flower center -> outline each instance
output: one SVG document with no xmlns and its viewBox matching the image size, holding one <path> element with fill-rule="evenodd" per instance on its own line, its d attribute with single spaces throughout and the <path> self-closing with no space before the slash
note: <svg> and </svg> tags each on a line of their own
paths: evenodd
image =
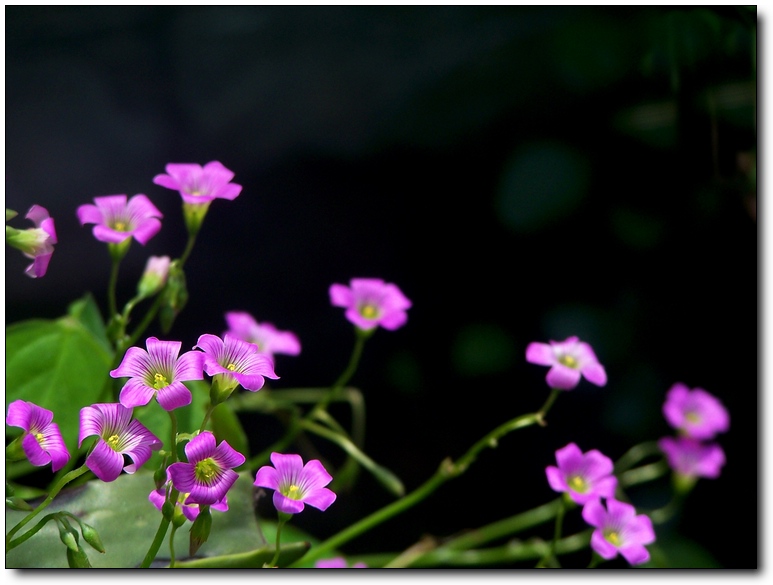
<svg viewBox="0 0 773 585">
<path fill-rule="evenodd" d="M 700 422 L 701 418 L 699 414 L 693 411 L 688 411 L 685 415 L 686 420 L 692 424 L 696 424 Z"/>
<path fill-rule="evenodd" d="M 43 434 L 39 432 L 35 432 L 37 433 L 34 433 L 35 438 L 40 445 L 43 445 L 44 441 L 45 438 Z"/>
<path fill-rule="evenodd" d="M 235 371 L 236 369 L 236 365 L 232 363 L 229 363 L 226 367 L 227 369 L 231 371 Z"/>
<path fill-rule="evenodd" d="M 122 231 L 120 232 L 126 231 L 128 225 L 124 222 L 119 220 L 115 222 L 114 226 L 113 226 L 116 231 Z"/>
<path fill-rule="evenodd" d="M 373 319 L 377 317 L 378 313 L 377 309 L 374 305 L 366 304 L 361 307 L 360 311 L 362 316 L 368 319 Z"/>
<path fill-rule="evenodd" d="M 614 530 L 604 530 L 604 536 L 606 540 L 615 546 L 620 546 L 621 542 L 620 536 L 618 532 Z"/>
<path fill-rule="evenodd" d="M 288 487 L 287 487 L 284 494 L 285 496 L 294 500 L 298 500 L 301 499 L 301 495 L 299 486 L 292 484 Z"/>
<path fill-rule="evenodd" d="M 213 458 L 208 458 L 196 463 L 195 466 L 194 473 L 198 481 L 209 484 L 219 471 L 219 467 L 216 462 L 211 459 Z"/>
<path fill-rule="evenodd" d="M 120 440 L 119 436 L 115 434 L 112 434 L 106 441 L 107 443 L 113 450 L 118 451 L 118 444 Z"/>
<path fill-rule="evenodd" d="M 155 373 L 154 378 L 153 388 L 157 390 L 165 387 L 169 385 L 169 383 L 164 375 L 160 373 Z"/>
<path fill-rule="evenodd" d="M 578 364 L 577 359 L 570 355 L 564 354 L 558 358 L 558 361 L 564 365 L 571 368 L 576 368 Z"/>
<path fill-rule="evenodd" d="M 588 487 L 587 484 L 583 478 L 577 475 L 570 477 L 568 483 L 571 489 L 575 491 L 575 492 L 584 493 L 586 492 Z"/>
</svg>

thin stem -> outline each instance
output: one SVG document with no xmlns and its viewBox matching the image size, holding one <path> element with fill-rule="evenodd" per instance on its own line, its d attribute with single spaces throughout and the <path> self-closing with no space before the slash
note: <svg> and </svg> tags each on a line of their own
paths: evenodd
<svg viewBox="0 0 773 585">
<path fill-rule="evenodd" d="M 205 432 L 204 431 L 211 415 L 216 405 L 214 405 L 210 402 L 204 417 L 201 425 L 199 429 L 199 433 Z"/>
<path fill-rule="evenodd" d="M 111 271 L 109 279 L 108 290 L 108 296 L 109 318 L 111 320 L 117 316 L 117 306 L 116 293 L 118 272 L 121 260 L 111 255 L 112 261 Z"/>
<path fill-rule="evenodd" d="M 170 561 L 169 568 L 174 568 L 175 564 L 175 553 L 174 538 L 178 527 L 173 524 L 172 529 L 170 535 Z"/>
<path fill-rule="evenodd" d="M 148 568 L 154 559 L 158 552 L 166 534 L 168 528 L 170 524 L 170 520 L 162 516 L 162 519 L 153 541 L 140 566 L 140 568 Z"/>
<path fill-rule="evenodd" d="M 329 391 L 313 408 L 308 414 L 306 418 L 311 419 L 315 417 L 319 411 L 324 410 L 332 400 L 337 399 L 344 386 L 351 378 L 356 370 L 361 357 L 365 342 L 372 333 L 372 330 L 367 332 L 355 327 L 356 337 L 354 348 L 347 367 L 331 387 Z"/>
<path fill-rule="evenodd" d="M 12 549 L 23 541 L 12 541 L 13 536 L 24 526 L 29 522 L 49 505 L 60 491 L 66 485 L 71 481 L 89 471 L 85 464 L 79 468 L 63 476 L 59 483 L 55 485 L 44 501 L 34 510 L 26 516 L 6 534 L 6 551 Z"/>
<path fill-rule="evenodd" d="M 176 416 L 173 411 L 168 411 L 170 416 L 171 424 L 171 431 L 170 435 L 171 443 L 171 463 L 175 463 L 177 460 L 177 440 L 178 424 Z"/>
<path fill-rule="evenodd" d="M 279 518 L 277 523 L 276 534 L 275 549 L 275 553 L 270 563 L 270 567 L 276 567 L 280 556 L 281 548 L 280 540 L 281 530 L 289 516 L 279 511 Z"/>
<path fill-rule="evenodd" d="M 556 546 L 561 537 L 563 519 L 566 509 L 564 498 L 560 498 L 560 502 L 556 514 L 554 534 L 548 553 L 543 557 L 537 565 L 538 568 L 543 568 L 547 566 L 550 559 L 555 559 L 557 563 L 556 554 Z"/>
</svg>

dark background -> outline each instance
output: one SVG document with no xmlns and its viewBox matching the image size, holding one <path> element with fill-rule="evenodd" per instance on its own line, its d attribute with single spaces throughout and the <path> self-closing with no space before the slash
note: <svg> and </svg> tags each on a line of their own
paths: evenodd
<svg viewBox="0 0 773 585">
<path fill-rule="evenodd" d="M 348 554 L 405 549 L 426 533 L 444 537 L 534 507 L 554 497 L 543 474 L 557 449 L 572 441 L 616 459 L 634 444 L 672 434 L 660 411 L 667 389 L 676 381 L 707 389 L 729 408 L 732 429 L 718 438 L 728 457 L 720 479 L 699 481 L 679 519 L 657 530 L 662 542 L 696 542 L 723 568 L 757 568 L 759 540 L 756 163 L 756 11 L 754 7 L 369 7 L 7 7 L 6 17 L 6 205 L 23 215 L 34 202 L 49 208 L 60 239 L 44 279 L 23 277 L 27 259 L 6 246 L 6 321 L 61 316 L 70 302 L 90 290 L 104 308 L 109 264 L 106 250 L 76 218 L 75 208 L 99 195 L 145 193 L 165 215 L 162 231 L 143 248 L 135 242 L 121 268 L 119 303 L 128 299 L 149 254 L 179 256 L 186 240 L 178 194 L 151 183 L 168 162 L 222 162 L 244 188 L 236 201 L 214 201 L 187 267 L 190 301 L 169 336 L 192 347 L 201 333 L 222 334 L 226 310 L 243 310 L 300 336 L 302 355 L 277 357 L 275 389 L 331 384 L 345 367 L 355 336 L 341 309 L 329 306 L 328 286 L 355 277 L 379 277 L 397 284 L 414 303 L 406 327 L 371 337 L 353 382 L 367 397 L 367 453 L 401 477 L 410 491 L 428 478 L 446 456 L 458 457 L 485 433 L 514 416 L 536 410 L 546 400 L 545 368 L 524 362 L 526 344 L 577 335 L 592 344 L 610 379 L 603 390 L 585 382 L 558 398 L 546 427 L 515 432 L 421 505 L 343 547 Z M 312 509 L 294 522 L 323 538 L 392 500 L 366 473 L 359 487 L 324 514 Z M 269 423 L 248 421 L 255 450 L 266 448 Z M 635 498 L 641 507 L 663 505 L 667 483 Z M 29 227 L 21 216 L 11 225 Z"/>
</svg>

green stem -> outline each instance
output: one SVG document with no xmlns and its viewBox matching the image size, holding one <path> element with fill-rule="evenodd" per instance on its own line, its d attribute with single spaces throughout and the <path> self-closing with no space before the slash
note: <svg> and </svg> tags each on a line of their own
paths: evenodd
<svg viewBox="0 0 773 585">
<path fill-rule="evenodd" d="M 557 563 L 556 554 L 556 546 L 561 537 L 563 520 L 566 509 L 565 503 L 565 499 L 562 497 L 556 513 L 554 535 L 548 552 L 540 561 L 537 565 L 537 568 L 542 568 L 547 567 L 550 560 L 555 559 Z"/>
<path fill-rule="evenodd" d="M 280 556 L 281 548 L 281 544 L 280 538 L 281 534 L 281 530 L 285 523 L 291 515 L 286 514 L 278 511 L 278 519 L 276 531 L 275 553 L 270 563 L 270 567 L 276 567 Z"/>
<path fill-rule="evenodd" d="M 412 507 L 422 501 L 448 480 L 465 472 L 468 467 L 476 458 L 480 451 L 488 447 L 494 447 L 500 438 L 512 431 L 539 423 L 540 418 L 539 413 L 523 415 L 506 422 L 489 433 L 477 442 L 455 463 L 448 459 L 444 460 L 434 475 L 417 489 L 401 498 L 384 507 L 326 540 L 302 558 L 303 562 L 313 562 L 326 554 L 365 532 Z"/>
<path fill-rule="evenodd" d="M 117 298 L 116 293 L 118 272 L 121 260 L 111 255 L 112 261 L 111 270 L 108 287 L 108 296 L 109 318 L 111 320 L 115 318 L 118 314 L 117 307 Z"/>
<path fill-rule="evenodd" d="M 141 321 L 129 338 L 127 343 L 127 347 L 133 346 L 154 319 L 161 305 L 163 298 L 163 294 L 164 288 L 162 288 L 154 299 L 153 303 L 146 313 Z"/>
<path fill-rule="evenodd" d="M 199 433 L 205 432 L 204 431 L 211 415 L 216 405 L 214 405 L 210 402 L 204 417 L 201 425 L 199 429 Z"/>
<path fill-rule="evenodd" d="M 162 519 L 153 541 L 140 566 L 140 568 L 148 568 L 154 559 L 158 552 L 166 534 L 168 528 L 170 524 L 170 520 L 162 516 Z"/>
<path fill-rule="evenodd" d="M 171 441 L 170 445 L 171 455 L 171 463 L 177 462 L 177 440 L 178 424 L 175 413 L 172 411 L 168 411 L 170 416 L 171 424 L 171 430 L 170 437 Z"/>
<path fill-rule="evenodd" d="M 89 471 L 85 464 L 79 468 L 63 476 L 60 482 L 56 484 L 44 501 L 34 510 L 26 516 L 6 534 L 6 552 L 12 549 L 24 540 L 12 541 L 13 536 L 24 526 L 47 507 L 66 484 Z"/>
<path fill-rule="evenodd" d="M 178 527 L 173 524 L 172 529 L 170 535 L 170 561 L 169 568 L 174 568 L 175 564 L 175 555 L 174 538 Z"/>
<path fill-rule="evenodd" d="M 367 331 L 367 332 L 355 327 L 356 335 L 355 344 L 348 365 L 330 389 L 328 393 L 317 403 L 307 415 L 306 419 L 312 419 L 317 415 L 319 411 L 326 409 L 330 402 L 337 399 L 343 388 L 351 378 L 356 370 L 361 357 L 365 342 L 374 330 Z"/>
</svg>

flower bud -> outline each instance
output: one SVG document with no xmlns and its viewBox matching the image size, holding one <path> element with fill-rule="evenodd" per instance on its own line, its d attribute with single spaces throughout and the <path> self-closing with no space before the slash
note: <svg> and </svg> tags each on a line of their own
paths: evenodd
<svg viewBox="0 0 773 585">
<path fill-rule="evenodd" d="M 145 298 L 153 295 L 159 292 L 166 283 L 171 261 L 170 257 L 166 256 L 150 256 L 146 264 L 145 270 L 138 284 L 137 292 L 139 296 Z"/>
<path fill-rule="evenodd" d="M 82 547 L 79 546 L 75 552 L 70 548 L 66 548 L 68 565 L 71 568 L 93 568 L 89 561 L 88 557 Z"/>
<path fill-rule="evenodd" d="M 188 294 L 185 276 L 184 272 L 176 261 L 171 263 L 169 267 L 166 286 L 163 290 L 161 303 L 161 307 L 159 311 L 159 319 L 164 333 L 168 333 L 176 317 L 186 304 L 188 299 Z"/>
<path fill-rule="evenodd" d="M 81 529 L 81 533 L 85 541 L 89 544 L 96 550 L 101 553 L 105 553 L 105 549 L 100 537 L 95 528 L 85 523 L 81 522 L 80 525 Z"/>
<path fill-rule="evenodd" d="M 212 520 L 209 506 L 200 506 L 200 512 L 193 524 L 190 531 L 190 540 L 189 553 L 193 557 L 200 547 L 208 538 L 211 528 Z"/>
<path fill-rule="evenodd" d="M 60 539 L 71 551 L 77 551 L 79 547 L 77 533 L 67 521 L 60 517 L 59 520 L 59 531 Z"/>
</svg>

